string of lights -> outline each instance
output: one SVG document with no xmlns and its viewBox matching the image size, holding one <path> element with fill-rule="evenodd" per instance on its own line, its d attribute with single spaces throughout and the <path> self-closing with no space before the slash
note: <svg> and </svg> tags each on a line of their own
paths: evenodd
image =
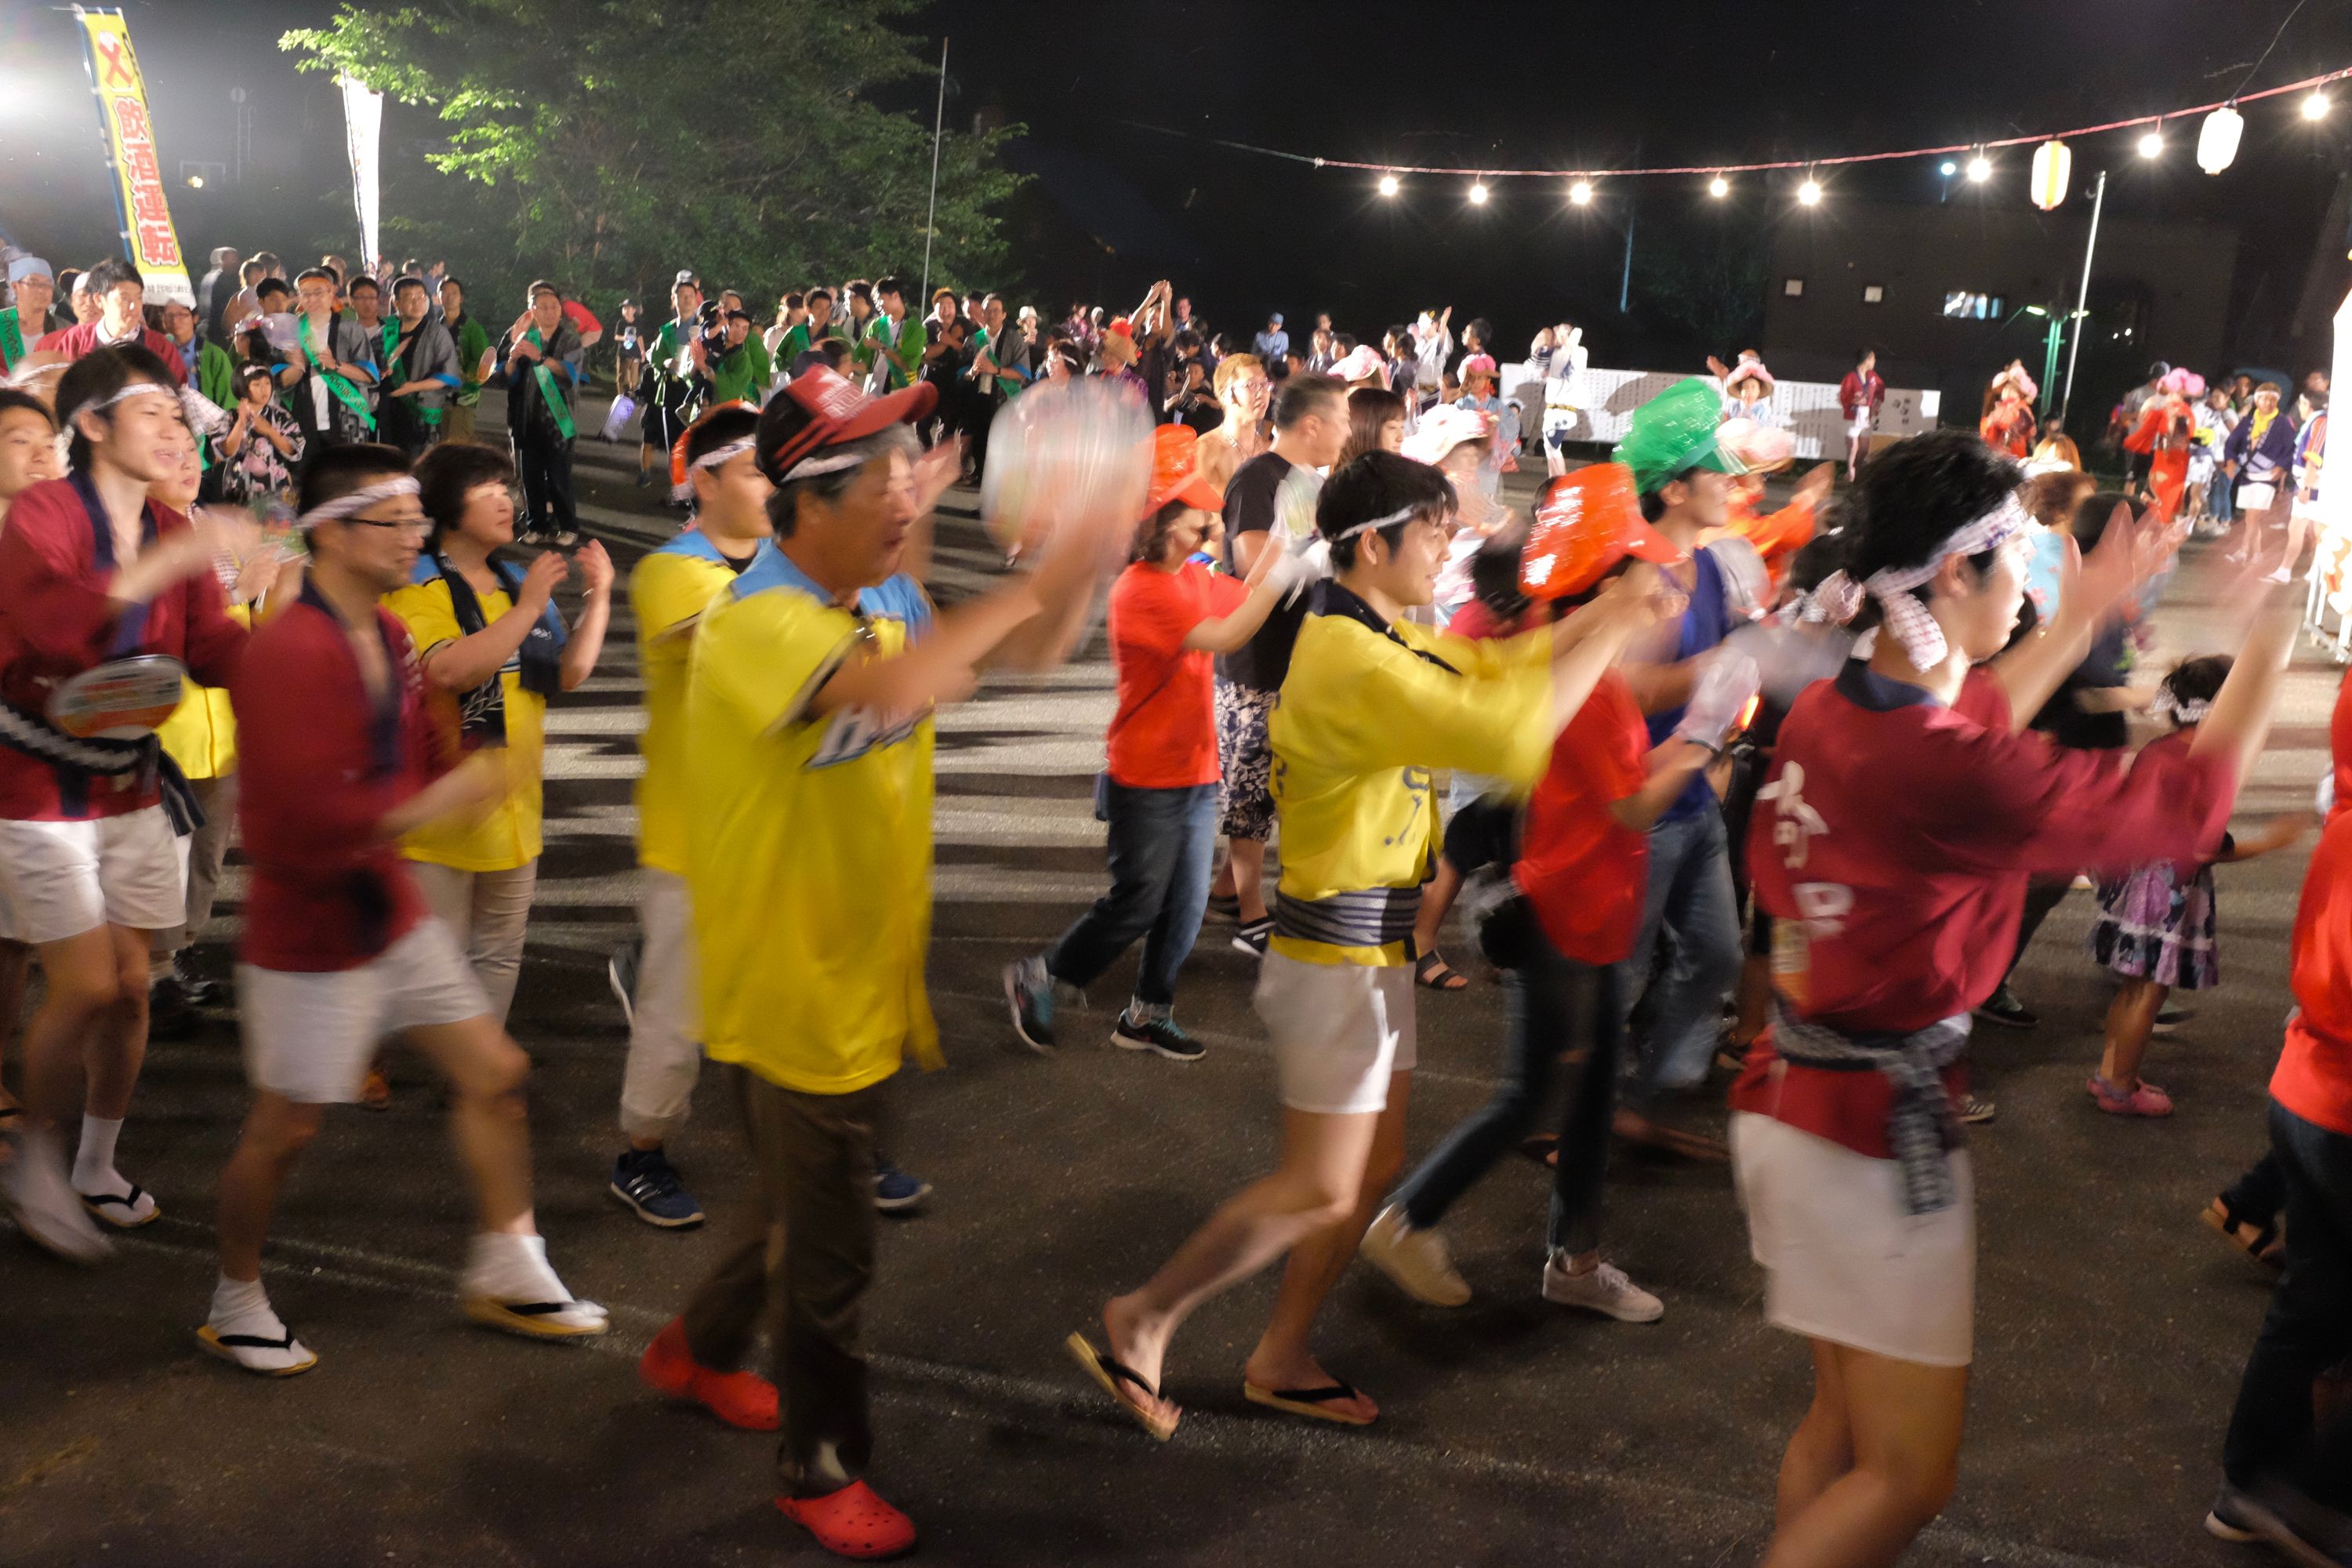
<svg viewBox="0 0 2352 1568">
<path fill-rule="evenodd" d="M 2063 196 L 2066 141 L 2146 128 L 2134 144 L 2139 157 L 2153 160 L 2164 153 L 2166 123 L 2202 116 L 2198 162 L 2209 174 L 2219 174 L 2233 161 L 2242 123 L 2238 106 L 2297 93 L 2304 94 L 2299 114 L 2308 122 L 2324 120 L 2333 106 L 2328 86 L 2352 77 L 2352 66 L 2212 102 L 2063 130 L 1928 146 L 1809 158 L 1649 167 L 1591 168 L 1507 168 L 1399 163 L 1319 156 L 1130 121 L 1124 122 L 1140 129 L 1317 168 L 1376 173 L 1381 195 L 1398 195 L 1407 176 L 1468 177 L 1467 201 L 1484 206 L 1493 194 L 1487 182 L 1509 179 L 1567 180 L 1570 203 L 1585 206 L 1594 199 L 1596 182 L 1613 179 L 1706 175 L 1709 196 L 1727 198 L 1735 175 L 1803 171 L 1796 197 L 1802 205 L 1817 205 L 1823 196 L 1819 170 L 1912 159 L 1942 158 L 1940 173 L 1982 184 L 1996 172 L 1992 154 L 2006 148 L 2035 145 L 2036 205 L 2055 206 L 2041 199 L 2045 184 Z"/>
</svg>

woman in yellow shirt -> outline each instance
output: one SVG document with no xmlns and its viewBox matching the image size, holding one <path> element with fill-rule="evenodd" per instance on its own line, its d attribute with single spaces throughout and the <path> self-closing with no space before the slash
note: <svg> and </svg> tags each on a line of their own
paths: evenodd
<svg viewBox="0 0 2352 1568">
<path fill-rule="evenodd" d="M 543 551 L 520 570 L 494 557 L 515 540 L 514 467 L 505 452 L 471 443 L 445 443 L 429 451 L 416 468 L 422 500 L 434 528 L 413 583 L 384 600 L 409 630 L 429 692 L 449 709 L 444 721 L 463 748 L 503 747 L 511 778 L 506 796 L 479 816 L 442 819 L 417 830 L 403 845 L 430 906 L 460 940 L 502 1026 L 516 987 L 541 846 L 542 750 L 546 699 L 576 689 L 593 672 L 605 637 L 614 571 L 602 544 L 590 541 L 570 560 L 556 551 Z M 551 599 L 576 565 L 583 583 L 583 605 L 577 626 L 567 628 Z"/>
</svg>

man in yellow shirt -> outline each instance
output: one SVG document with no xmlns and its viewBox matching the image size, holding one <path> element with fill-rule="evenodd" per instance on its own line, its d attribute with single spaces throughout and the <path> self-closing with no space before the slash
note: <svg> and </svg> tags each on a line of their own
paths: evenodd
<svg viewBox="0 0 2352 1568">
<path fill-rule="evenodd" d="M 1096 587 L 1105 532 L 1125 533 L 1128 515 L 1066 521 L 1034 572 L 942 616 L 904 566 L 913 535 L 954 470 L 951 445 L 919 458 L 910 424 L 931 412 L 937 389 L 927 382 L 876 400 L 828 369 L 796 376 L 759 416 L 758 467 L 778 489 L 768 507 L 777 546 L 705 609 L 692 645 L 686 705 L 688 873 L 699 958 L 705 1051 L 730 1080 L 760 1176 L 756 1199 L 714 1272 L 646 1354 L 644 1376 L 740 1426 L 781 1419 L 778 1508 L 836 1554 L 876 1557 L 912 1548 L 914 1525 L 857 1478 L 872 1455 L 860 1322 L 877 1239 L 873 1184 L 881 1089 L 909 1047 L 927 1063 L 939 1059 L 922 976 L 930 908 L 932 704 L 968 692 L 982 662 L 1043 667 L 1065 657 Z M 770 1321 L 777 1389 L 735 1372 L 764 1315 Z"/>
<path fill-rule="evenodd" d="M 1320 586 L 1300 630 L 1268 729 L 1283 867 L 1255 1005 L 1271 1037 L 1284 1108 L 1281 1166 L 1227 1201 L 1140 1289 L 1106 1304 L 1104 1351 L 1073 1333 L 1069 1350 L 1132 1418 L 1164 1441 L 1181 1412 L 1158 1391 L 1169 1342 L 1192 1310 L 1287 1253 L 1289 1260 L 1268 1327 L 1244 1368 L 1246 1397 L 1285 1412 L 1354 1426 L 1377 1418 L 1374 1402 L 1324 1372 L 1306 1348 L 1312 1320 L 1400 1169 L 1415 1037 L 1412 933 L 1422 889 L 1435 865 L 1432 770 L 1453 768 L 1501 777 L 1524 789 L 1542 772 L 1552 742 L 1647 615 L 1650 577 L 1562 620 L 1513 638 L 1478 643 L 1405 621 L 1406 609 L 1431 602 L 1456 500 L 1450 481 L 1433 467 L 1377 450 L 1339 468 L 1318 496 L 1316 531 L 1329 543 L 1334 577 Z"/>
<path fill-rule="evenodd" d="M 609 1189 L 646 1223 L 666 1228 L 691 1228 L 705 1217 L 667 1159 L 664 1143 L 685 1121 L 699 1070 L 701 1029 L 691 905 L 688 890 L 688 799 L 686 701 L 692 642 L 705 610 L 742 575 L 775 554 L 765 507 L 774 489 L 758 466 L 754 448 L 757 411 L 736 404 L 713 409 L 687 431 L 684 443 L 696 524 L 640 561 L 629 576 L 647 721 L 639 741 L 645 766 L 636 787 L 642 947 L 614 958 L 614 984 L 629 1016 L 630 1037 L 620 1100 L 620 1122 L 629 1144 L 615 1161 Z"/>
</svg>

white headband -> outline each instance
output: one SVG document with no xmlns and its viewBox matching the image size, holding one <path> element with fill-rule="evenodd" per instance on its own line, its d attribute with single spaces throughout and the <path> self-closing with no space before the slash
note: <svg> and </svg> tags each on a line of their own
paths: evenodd
<svg viewBox="0 0 2352 1568">
<path fill-rule="evenodd" d="M 2200 724 L 2210 713 L 2211 701 L 2205 699 L 2179 700 L 2168 685 L 2160 688 L 2151 705 L 2151 716 L 2159 719 L 2170 717 L 2182 728 Z"/>
<path fill-rule="evenodd" d="M 697 458 L 688 466 L 688 476 L 672 489 L 672 499 L 680 501 L 689 500 L 692 495 L 691 476 L 694 471 L 717 468 L 742 454 L 756 450 L 756 440 L 748 437 L 720 446 Z"/>
<path fill-rule="evenodd" d="M 321 521 L 347 520 L 382 501 L 403 496 L 413 496 L 419 493 L 419 482 L 410 475 L 400 475 L 355 490 L 301 514 L 291 524 L 295 530 L 307 531 Z"/>
<path fill-rule="evenodd" d="M 81 413 L 103 411 L 133 396 L 151 394 L 179 399 L 182 389 L 164 386 L 144 379 L 132 379 L 109 395 L 79 405 L 68 417 L 77 416 Z"/>
<path fill-rule="evenodd" d="M 859 467 L 871 460 L 875 454 L 871 451 L 862 452 L 842 452 L 830 457 L 812 457 L 793 465 L 783 477 L 787 482 L 814 478 Z"/>
<path fill-rule="evenodd" d="M 1858 612 L 1864 594 L 1880 605 L 1885 622 L 1916 669 L 1927 670 L 1941 663 L 1949 650 L 1943 632 L 1927 607 L 1911 591 L 1930 581 L 1947 560 L 1996 549 L 2027 531 L 2031 520 L 2014 492 L 1997 508 L 1949 535 L 1925 562 L 1910 566 L 1884 568 L 1858 584 L 1843 570 L 1832 574 L 1810 595 L 1800 616 L 1802 620 L 1845 624 Z"/>
<path fill-rule="evenodd" d="M 1410 505 L 1386 515 L 1352 526 L 1331 537 L 1329 542 L 1335 544 L 1366 532 L 1377 531 L 1409 521 L 1417 512 L 1424 509 L 1418 505 Z"/>
</svg>

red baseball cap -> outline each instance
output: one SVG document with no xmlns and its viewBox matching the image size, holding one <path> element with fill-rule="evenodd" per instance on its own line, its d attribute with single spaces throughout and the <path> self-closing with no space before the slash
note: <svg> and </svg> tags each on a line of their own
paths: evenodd
<svg viewBox="0 0 2352 1568">
<path fill-rule="evenodd" d="M 1154 430 L 1151 476 L 1143 517 L 1149 518 L 1174 500 L 1202 510 L 1218 510 L 1223 507 L 1223 492 L 1199 474 L 1198 433 L 1184 426 L 1160 426 Z"/>
<path fill-rule="evenodd" d="M 760 467 L 772 482 L 782 483 L 797 466 L 824 448 L 861 439 L 897 424 L 916 422 L 933 411 L 939 393 L 935 384 L 925 381 L 881 397 L 872 397 L 828 366 L 816 366 L 793 378 L 763 408 L 757 436 Z"/>
</svg>

